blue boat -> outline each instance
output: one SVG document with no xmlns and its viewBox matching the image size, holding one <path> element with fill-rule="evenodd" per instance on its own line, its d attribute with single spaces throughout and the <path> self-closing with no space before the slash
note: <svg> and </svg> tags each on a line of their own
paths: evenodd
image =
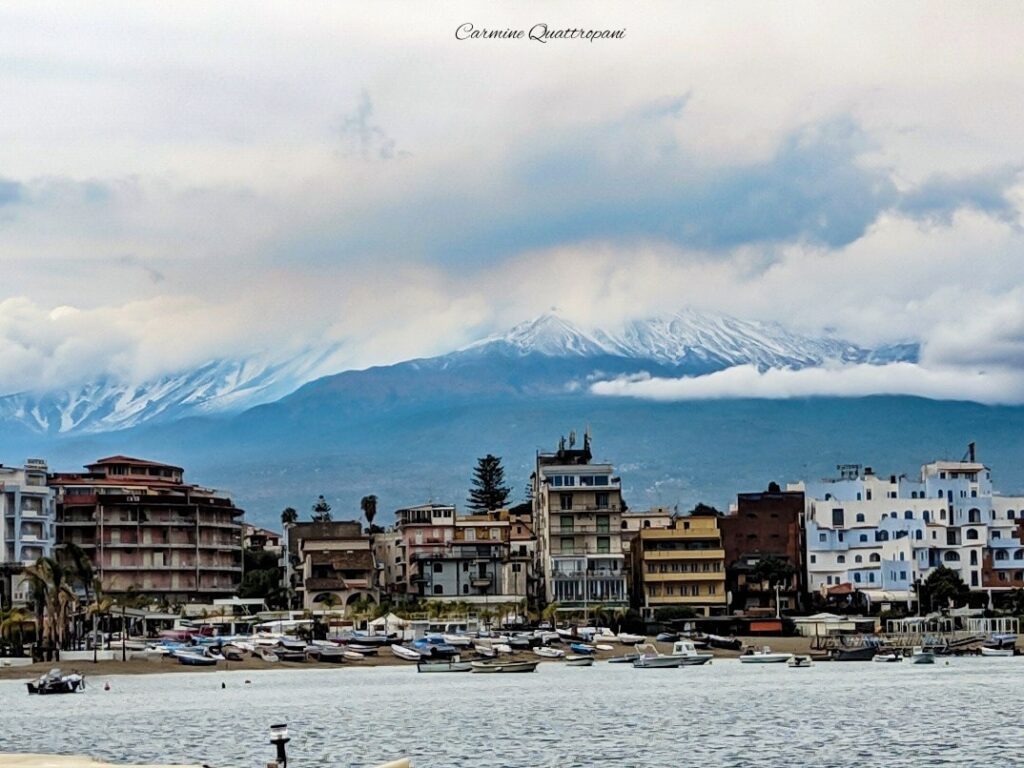
<svg viewBox="0 0 1024 768">
<path fill-rule="evenodd" d="M 192 666 L 211 666 L 216 665 L 217 659 L 201 654 L 203 653 L 195 652 L 177 651 L 175 655 L 180 664 Z"/>
<path fill-rule="evenodd" d="M 458 654 L 458 649 L 447 643 L 440 635 L 432 635 L 411 642 L 411 646 L 423 656 L 433 658 L 449 658 Z"/>
<path fill-rule="evenodd" d="M 580 643 L 572 643 L 570 646 L 571 650 L 578 654 L 593 655 L 596 649 L 592 646 Z"/>
</svg>

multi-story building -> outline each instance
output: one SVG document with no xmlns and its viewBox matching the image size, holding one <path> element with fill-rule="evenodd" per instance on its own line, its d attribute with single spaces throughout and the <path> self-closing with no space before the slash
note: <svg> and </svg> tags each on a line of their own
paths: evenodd
<svg viewBox="0 0 1024 768">
<path fill-rule="evenodd" d="M 826 592 L 840 588 L 857 590 L 874 603 L 916 601 L 916 581 L 923 580 L 940 564 L 955 570 L 971 590 L 1011 588 L 1024 573 L 1024 549 L 1016 532 L 1024 499 L 993 495 L 990 469 L 974 460 L 973 446 L 968 461 L 936 461 L 922 466 L 918 480 L 900 476 L 878 477 L 871 469 L 853 465 L 841 465 L 839 478 L 790 486 L 805 492 L 808 589 Z"/>
<path fill-rule="evenodd" d="M 783 611 L 799 609 L 806 591 L 803 532 L 804 494 L 798 491 L 783 491 L 773 482 L 767 491 L 737 494 L 737 504 L 729 514 L 718 521 L 725 553 L 727 591 L 731 596 L 730 609 L 744 611 L 773 608 Z M 790 572 L 786 578 L 782 570 L 774 574 L 766 574 L 766 568 L 759 568 L 759 563 L 770 559 Z"/>
<path fill-rule="evenodd" d="M 130 592 L 171 603 L 206 602 L 214 598 L 234 596 L 240 584 L 242 575 L 241 512 L 225 494 L 183 482 L 183 468 L 124 456 L 112 456 L 86 466 L 85 473 L 56 473 L 48 479 L 57 492 L 57 543 L 75 543 L 88 553 L 106 592 L 114 594 Z"/>
<path fill-rule="evenodd" d="M 643 590 L 641 582 L 637 580 L 637 576 L 640 572 L 637 562 L 634 557 L 636 550 L 635 545 L 641 530 L 653 528 L 663 529 L 669 527 L 673 520 L 673 511 L 663 507 L 653 507 L 648 510 L 640 511 L 624 511 L 621 517 L 622 545 L 625 558 L 624 567 L 627 577 L 627 594 L 633 607 L 639 607 L 642 603 Z"/>
<path fill-rule="evenodd" d="M 280 553 L 283 547 L 283 538 L 281 534 L 271 530 L 258 527 L 248 523 L 242 523 L 242 538 L 243 548 L 248 549 Z"/>
<path fill-rule="evenodd" d="M 613 465 L 606 463 L 592 464 L 589 434 L 582 449 L 566 448 L 564 437 L 556 453 L 538 453 L 532 481 L 533 514 L 538 540 L 539 567 L 546 603 L 558 602 L 561 607 L 574 609 L 596 604 L 624 607 L 628 601 L 622 522 L 623 505 L 620 479 L 614 476 Z"/>
<path fill-rule="evenodd" d="M 379 590 L 377 586 L 377 567 L 369 536 L 358 521 L 298 522 L 288 528 L 288 542 L 290 561 L 297 564 L 292 576 L 292 586 L 304 610 L 322 609 L 332 605 L 347 606 L 361 597 L 379 603 Z"/>
<path fill-rule="evenodd" d="M 0 609 L 27 602 L 30 596 L 25 582 L 19 574 L 23 568 L 42 557 L 51 555 L 55 540 L 55 491 L 47 485 L 47 463 L 40 459 L 28 459 L 22 468 L 0 466 L 0 588 Z"/>
<path fill-rule="evenodd" d="M 525 598 L 529 606 L 536 606 L 538 598 L 538 589 L 540 581 L 536 566 L 537 560 L 537 537 L 534 531 L 531 506 L 525 504 L 508 510 L 509 522 L 509 540 L 508 555 L 505 562 L 503 578 L 506 592 L 520 600 Z"/>
<path fill-rule="evenodd" d="M 633 543 L 634 582 L 642 591 L 641 605 L 647 615 L 653 615 L 659 607 L 686 607 L 705 616 L 720 615 L 727 610 L 727 598 L 725 585 L 725 557 L 717 515 L 680 515 L 666 528 L 643 528 Z"/>
</svg>

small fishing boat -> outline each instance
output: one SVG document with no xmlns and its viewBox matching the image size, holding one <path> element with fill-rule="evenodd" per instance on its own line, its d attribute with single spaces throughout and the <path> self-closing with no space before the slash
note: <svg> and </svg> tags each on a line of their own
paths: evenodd
<svg viewBox="0 0 1024 768">
<path fill-rule="evenodd" d="M 452 659 L 427 661 L 421 661 L 417 663 L 417 671 L 421 673 L 454 672 L 468 672 L 472 671 L 472 663 L 461 661 L 456 657 Z"/>
<path fill-rule="evenodd" d="M 258 648 L 255 655 L 258 655 L 264 662 L 276 662 L 280 661 L 276 653 L 272 650 L 268 648 Z"/>
<path fill-rule="evenodd" d="M 517 650 L 529 650 L 535 643 L 538 639 L 531 636 L 514 635 L 509 638 L 508 645 Z"/>
<path fill-rule="evenodd" d="M 883 653 L 877 653 L 871 661 L 879 663 L 894 663 L 901 662 L 903 658 L 900 654 L 893 652 L 887 652 Z"/>
<path fill-rule="evenodd" d="M 563 650 L 546 647 L 538 647 L 533 649 L 534 654 L 543 658 L 560 658 L 566 655 Z"/>
<path fill-rule="evenodd" d="M 742 642 L 739 638 L 733 637 L 728 637 L 712 634 L 696 634 L 690 638 L 697 644 L 704 643 L 708 646 L 725 650 L 741 650 L 743 646 Z"/>
<path fill-rule="evenodd" d="M 379 646 L 373 645 L 367 645 L 355 643 L 347 643 L 344 647 L 348 650 L 359 653 L 363 656 L 375 656 L 378 654 Z"/>
<path fill-rule="evenodd" d="M 539 661 L 509 661 L 505 662 L 481 661 L 474 661 L 470 663 L 473 673 L 519 673 L 534 672 L 539 664 Z"/>
<path fill-rule="evenodd" d="M 42 695 L 73 693 L 80 690 L 84 690 L 85 686 L 84 676 L 78 673 L 63 674 L 60 669 L 55 668 L 36 680 L 27 683 L 28 694 Z"/>
<path fill-rule="evenodd" d="M 808 668 L 812 666 L 812 660 L 810 656 L 806 655 L 795 655 L 787 661 L 787 666 L 794 668 Z"/>
<path fill-rule="evenodd" d="M 709 653 L 699 653 L 693 641 L 686 639 L 682 639 L 674 642 L 671 656 L 682 660 L 681 666 L 701 665 L 712 662 L 713 654 Z"/>
<path fill-rule="evenodd" d="M 792 653 L 773 652 L 769 646 L 764 646 L 759 650 L 749 649 L 747 652 L 739 657 L 740 663 L 755 663 L 759 664 L 776 663 L 786 663 L 792 657 Z"/>
<path fill-rule="evenodd" d="M 657 635 L 655 639 L 658 642 L 674 643 L 676 641 L 681 638 L 678 633 L 670 632 L 662 632 Z M 642 638 L 636 642 L 643 642 L 643 638 Z"/>
<path fill-rule="evenodd" d="M 222 653 L 225 659 L 231 661 L 242 661 L 244 657 L 243 654 L 243 650 L 239 647 L 233 644 L 225 644 L 222 648 Z"/>
<path fill-rule="evenodd" d="M 639 654 L 633 653 L 635 654 L 628 654 L 607 659 L 608 663 L 629 663 L 631 664 L 639 658 Z"/>
<path fill-rule="evenodd" d="M 497 656 L 497 652 L 494 647 L 481 644 L 475 644 L 474 649 L 479 656 L 486 658 L 494 658 Z"/>
<path fill-rule="evenodd" d="M 590 656 L 567 655 L 569 656 L 565 656 L 565 665 L 575 667 L 592 666 L 594 663 L 594 658 Z"/>
<path fill-rule="evenodd" d="M 598 643 L 593 646 L 597 651 L 608 652 L 614 650 L 613 646 L 606 643 Z"/>
<path fill-rule="evenodd" d="M 591 655 L 595 653 L 596 647 L 582 643 L 575 642 L 570 644 L 570 649 L 577 654 L 586 654 Z"/>
<path fill-rule="evenodd" d="M 511 646 L 507 644 L 503 643 L 498 643 L 492 646 L 494 650 L 497 654 L 503 654 L 507 655 L 512 653 L 513 651 Z"/>
<path fill-rule="evenodd" d="M 350 661 L 362 661 L 365 657 L 363 653 L 349 649 L 345 649 L 343 652 L 343 656 L 345 660 Z"/>
<path fill-rule="evenodd" d="M 878 651 L 877 647 L 869 645 L 863 646 L 844 648 L 839 648 L 834 650 L 832 658 L 836 661 L 871 661 Z"/>
<path fill-rule="evenodd" d="M 911 658 L 913 664 L 935 664 L 935 654 L 930 651 L 926 651 L 920 646 L 914 646 L 912 651 Z"/>
<path fill-rule="evenodd" d="M 423 658 L 419 651 L 407 647 L 402 645 L 394 644 L 390 646 L 392 654 L 398 658 L 407 661 L 419 661 Z"/>
<path fill-rule="evenodd" d="M 177 651 L 175 656 L 178 660 L 179 664 L 191 666 L 213 666 L 217 664 L 217 659 L 208 656 L 201 653 L 195 652 Z"/>
<path fill-rule="evenodd" d="M 334 645 L 316 645 L 307 647 L 306 652 L 308 657 L 315 659 L 320 662 L 331 663 L 343 663 L 345 660 L 345 649 Z"/>
<path fill-rule="evenodd" d="M 646 637 L 639 635 L 627 633 L 619 633 L 615 639 L 622 644 L 635 645 L 646 641 Z"/>
<path fill-rule="evenodd" d="M 1007 649 L 1014 649 L 1017 641 L 1017 635 L 1008 633 L 995 633 L 984 643 L 985 647 Z"/>
<path fill-rule="evenodd" d="M 684 658 L 663 654 L 651 643 L 641 644 L 636 646 L 638 653 L 637 657 L 633 662 L 634 668 L 643 669 L 648 668 L 677 668 L 683 665 Z"/>
<path fill-rule="evenodd" d="M 983 657 L 1012 657 L 1014 654 L 1014 650 L 1007 648 L 998 648 L 982 647 L 980 650 Z"/>
<path fill-rule="evenodd" d="M 416 650 L 423 656 L 434 658 L 439 657 L 450 657 L 458 654 L 458 649 L 445 642 L 442 636 L 437 635 L 433 635 L 422 638 L 416 640 L 411 643 L 412 648 Z"/>
<path fill-rule="evenodd" d="M 472 638 L 468 635 L 457 633 L 444 633 L 442 636 L 443 640 L 450 645 L 459 648 L 469 648 L 472 644 Z"/>
</svg>

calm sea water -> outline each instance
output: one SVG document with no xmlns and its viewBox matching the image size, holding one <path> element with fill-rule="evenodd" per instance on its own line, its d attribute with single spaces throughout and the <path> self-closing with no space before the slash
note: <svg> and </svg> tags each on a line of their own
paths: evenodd
<svg viewBox="0 0 1024 768">
<path fill-rule="evenodd" d="M 287 721 L 293 740 L 289 747 L 289 768 L 365 767 L 409 755 L 417 768 L 454 768 L 488 766 L 699 766 L 710 768 L 852 766 L 923 767 L 1015 764 L 1024 752 L 1024 730 L 1018 725 L 1024 706 L 1024 660 L 965 658 L 929 665 L 822 662 L 809 669 L 790 669 L 784 665 L 750 666 L 729 659 L 683 670 L 635 670 L 627 665 L 598 664 L 588 669 L 546 664 L 528 675 L 420 674 L 410 667 L 153 675 L 109 678 L 113 689 L 105 692 L 98 677 L 81 696 L 29 697 L 22 682 L 0 681 L 0 747 L 5 750 L 88 754 L 110 760 L 206 763 L 214 767 L 262 768 L 274 754 L 266 739 L 269 724 Z"/>
</svg>

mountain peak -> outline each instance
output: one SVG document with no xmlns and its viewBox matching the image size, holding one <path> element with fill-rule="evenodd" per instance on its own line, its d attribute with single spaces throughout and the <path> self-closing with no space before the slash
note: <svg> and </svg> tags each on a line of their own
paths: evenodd
<svg viewBox="0 0 1024 768">
<path fill-rule="evenodd" d="M 520 355 L 535 353 L 552 357 L 573 356 L 585 357 L 611 353 L 609 349 L 596 337 L 586 333 L 569 321 L 553 313 L 544 313 L 533 319 L 517 324 L 505 333 L 493 335 L 467 346 L 465 350 L 503 348 Z"/>
</svg>

